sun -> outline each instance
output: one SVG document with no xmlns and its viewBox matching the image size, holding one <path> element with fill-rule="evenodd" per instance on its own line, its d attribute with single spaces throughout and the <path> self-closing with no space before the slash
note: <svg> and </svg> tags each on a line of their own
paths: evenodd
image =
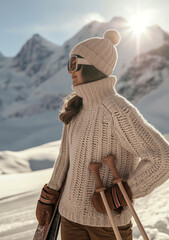
<svg viewBox="0 0 169 240">
<path fill-rule="evenodd" d="M 141 34 L 146 33 L 147 29 L 147 28 L 150 24 L 150 17 L 143 13 L 139 13 L 133 16 L 129 19 L 129 25 L 131 29 L 131 30 L 135 35 L 139 37 Z"/>
</svg>

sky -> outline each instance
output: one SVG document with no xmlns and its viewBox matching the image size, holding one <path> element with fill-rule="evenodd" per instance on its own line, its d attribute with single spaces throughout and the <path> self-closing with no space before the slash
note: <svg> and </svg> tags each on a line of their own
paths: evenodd
<svg viewBox="0 0 169 240">
<path fill-rule="evenodd" d="M 157 24 L 165 31 L 169 33 L 169 17 L 168 13 L 169 5 L 169 0 L 120 0 L 116 1 L 112 0 L 64 0 L 0 0 L 0 52 L 7 57 L 14 57 L 19 52 L 21 48 L 36 32 L 46 39 L 58 45 L 62 45 L 66 41 L 77 33 L 86 24 L 94 20 L 101 22 L 108 22 L 114 17 L 124 17 L 127 21 L 139 11 L 143 19 L 148 16 L 149 25 Z"/>
</svg>

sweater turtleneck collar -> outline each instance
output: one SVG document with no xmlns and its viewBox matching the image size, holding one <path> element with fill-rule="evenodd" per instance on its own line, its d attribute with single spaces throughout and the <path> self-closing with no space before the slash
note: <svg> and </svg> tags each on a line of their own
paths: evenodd
<svg viewBox="0 0 169 240">
<path fill-rule="evenodd" d="M 83 100 L 83 108 L 90 108 L 95 106 L 102 102 L 102 101 L 110 95 L 114 94 L 116 93 L 115 86 L 117 80 L 115 76 L 110 76 L 96 81 L 83 84 L 75 85 L 77 86 L 72 86 L 72 89 L 76 92 L 77 96 L 81 97 Z"/>
</svg>

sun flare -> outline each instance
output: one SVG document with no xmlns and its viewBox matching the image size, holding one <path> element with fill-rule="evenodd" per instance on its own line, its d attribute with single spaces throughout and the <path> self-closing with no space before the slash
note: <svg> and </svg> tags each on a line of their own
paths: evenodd
<svg viewBox="0 0 169 240">
<path fill-rule="evenodd" d="M 138 14 L 130 18 L 129 23 L 130 27 L 132 31 L 136 36 L 140 36 L 142 33 L 146 33 L 147 28 L 150 24 L 150 20 L 149 16 L 148 16 L 144 14 Z"/>
</svg>

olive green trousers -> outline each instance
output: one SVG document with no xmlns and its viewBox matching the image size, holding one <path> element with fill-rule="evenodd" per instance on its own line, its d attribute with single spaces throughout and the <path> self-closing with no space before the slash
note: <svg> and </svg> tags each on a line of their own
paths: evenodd
<svg viewBox="0 0 169 240">
<path fill-rule="evenodd" d="M 61 240 L 116 240 L 113 229 L 110 227 L 95 227 L 83 225 L 70 221 L 67 219 L 61 216 Z M 118 227 L 122 240 L 132 240 L 132 224 L 130 221 L 130 223 L 124 226 L 122 226 Z"/>
</svg>

